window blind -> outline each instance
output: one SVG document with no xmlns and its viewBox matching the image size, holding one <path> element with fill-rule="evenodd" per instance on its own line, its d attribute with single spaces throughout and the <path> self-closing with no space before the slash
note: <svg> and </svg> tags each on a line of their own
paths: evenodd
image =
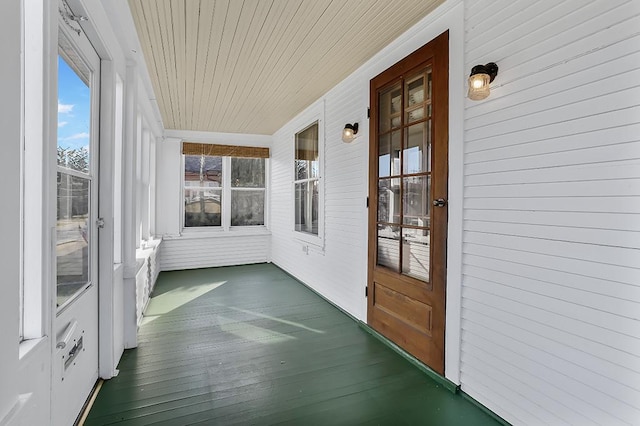
<svg viewBox="0 0 640 426">
<path fill-rule="evenodd" d="M 182 154 L 187 155 L 225 156 L 234 157 L 259 158 L 269 158 L 270 154 L 269 148 L 241 146 L 211 144 L 199 143 L 183 142 L 182 147 Z"/>
</svg>

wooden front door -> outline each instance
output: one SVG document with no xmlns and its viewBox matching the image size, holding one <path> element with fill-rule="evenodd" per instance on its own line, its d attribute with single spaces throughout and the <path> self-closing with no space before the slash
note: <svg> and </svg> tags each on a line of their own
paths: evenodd
<svg viewBox="0 0 640 426">
<path fill-rule="evenodd" d="M 444 375 L 444 351 L 446 264 L 448 150 L 448 31 L 447 31 L 371 80 L 370 85 L 370 139 L 368 309 L 368 324 L 376 330 L 439 373 Z"/>
</svg>

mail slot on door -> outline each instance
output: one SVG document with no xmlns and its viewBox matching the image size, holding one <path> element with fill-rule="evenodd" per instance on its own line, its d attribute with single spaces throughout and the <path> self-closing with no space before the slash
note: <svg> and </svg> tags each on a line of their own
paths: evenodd
<svg viewBox="0 0 640 426">
<path fill-rule="evenodd" d="M 64 361 L 64 365 L 65 371 L 72 364 L 79 354 L 83 349 L 83 337 L 80 337 L 77 341 L 70 349 Z"/>
</svg>

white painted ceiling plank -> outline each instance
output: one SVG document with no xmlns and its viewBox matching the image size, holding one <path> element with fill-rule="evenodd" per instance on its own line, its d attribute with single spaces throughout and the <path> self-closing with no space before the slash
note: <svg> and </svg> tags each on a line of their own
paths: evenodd
<svg viewBox="0 0 640 426">
<path fill-rule="evenodd" d="M 398 0 L 392 2 L 376 0 L 129 0 L 159 106 L 166 128 L 207 131 L 271 134 L 299 112 L 369 59 L 376 53 L 444 1 Z"/>
<path fill-rule="evenodd" d="M 186 57 L 185 64 L 185 96 L 186 98 L 185 121 L 182 127 L 189 128 L 193 127 L 193 119 L 195 114 L 194 103 L 194 92 L 197 75 L 197 69 L 196 65 L 198 61 L 197 55 L 199 46 L 198 41 L 199 20 L 200 4 L 199 0 L 185 0 L 185 43 L 186 47 L 185 52 Z"/>
<path fill-rule="evenodd" d="M 198 113 L 197 128 L 192 130 L 207 130 L 200 123 L 207 119 L 211 113 L 211 93 L 216 75 L 220 54 L 222 35 L 226 18 L 228 2 L 224 1 L 216 1 L 215 8 L 211 25 L 212 30 L 209 39 L 208 61 L 202 88 L 203 91 Z"/>
<path fill-rule="evenodd" d="M 206 122 L 208 128 L 211 123 L 221 112 L 220 109 L 227 107 L 220 102 L 220 90 L 229 82 L 225 78 L 225 70 L 232 52 L 232 45 L 236 36 L 238 24 L 241 14 L 244 1 L 231 1 L 225 19 L 220 47 L 219 58 L 216 64 L 216 74 L 218 78 L 214 79 L 210 96 L 211 106 L 211 112 L 208 116 Z"/>
<path fill-rule="evenodd" d="M 273 51 L 266 48 L 272 41 L 278 39 L 278 31 L 283 30 L 281 23 L 282 16 L 286 16 L 287 10 L 291 11 L 294 8 L 287 8 L 286 2 L 274 2 L 264 18 L 262 27 L 256 39 L 255 45 L 252 50 L 248 55 L 247 63 L 237 78 L 243 83 L 235 86 L 237 95 L 233 104 L 227 109 L 228 119 L 231 117 L 237 118 L 242 110 L 246 112 L 246 108 L 252 104 L 257 96 L 256 84 L 260 81 L 259 77 Z"/>
<path fill-rule="evenodd" d="M 200 3 L 200 13 L 197 18 L 198 26 L 198 47 L 196 52 L 195 65 L 195 77 L 193 97 L 193 113 L 191 129 L 197 129 L 203 106 L 203 99 L 205 91 L 207 76 L 216 55 L 212 50 L 212 39 L 214 16 L 216 5 L 215 1 L 198 2 Z"/>
<path fill-rule="evenodd" d="M 221 118 L 222 123 L 238 118 L 236 112 L 232 106 L 245 105 L 253 100 L 251 94 L 248 90 L 249 84 L 249 76 L 257 62 L 257 58 L 259 54 L 263 53 L 259 48 L 260 42 L 264 35 L 272 33 L 276 21 L 273 17 L 271 20 L 272 25 L 267 22 L 271 13 L 275 9 L 273 1 L 264 1 L 258 3 L 258 7 L 256 10 L 257 18 L 253 25 L 260 28 L 258 31 L 250 31 L 244 47 L 241 51 L 242 57 L 238 59 L 240 66 L 236 68 L 233 74 L 235 81 L 230 91 L 229 102 L 230 105 L 225 111 Z"/>
</svg>

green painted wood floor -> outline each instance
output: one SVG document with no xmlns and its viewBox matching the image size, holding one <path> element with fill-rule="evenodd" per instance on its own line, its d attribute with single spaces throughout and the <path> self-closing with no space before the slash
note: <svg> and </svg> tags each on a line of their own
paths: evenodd
<svg viewBox="0 0 640 426">
<path fill-rule="evenodd" d="M 272 264 L 253 265 L 161 273 L 139 334 L 139 348 L 126 351 L 119 365 L 120 375 L 104 383 L 86 421 L 86 425 L 124 424 L 129 425 L 250 425 L 284 424 L 297 425 L 492 425 L 500 424 L 461 396 L 447 391 L 392 350 L 360 328 L 357 323 Z"/>
</svg>

